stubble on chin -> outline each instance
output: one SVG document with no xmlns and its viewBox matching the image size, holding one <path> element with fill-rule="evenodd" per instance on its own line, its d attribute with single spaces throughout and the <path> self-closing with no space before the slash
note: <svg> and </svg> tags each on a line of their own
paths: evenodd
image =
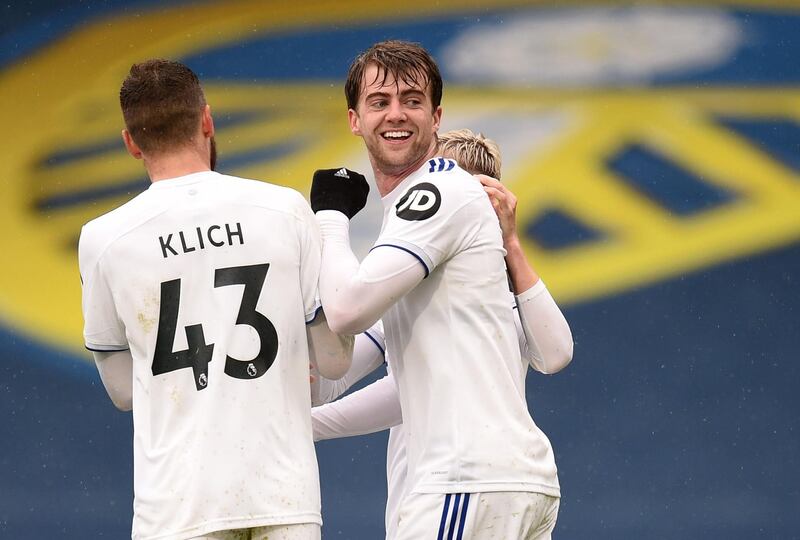
<svg viewBox="0 0 800 540">
<path fill-rule="evenodd" d="M 370 159 L 374 169 L 386 175 L 398 175 L 405 172 L 423 158 L 427 152 L 427 148 L 423 148 L 414 146 L 401 152 L 389 152 L 385 148 L 378 146 L 379 147 L 370 149 Z"/>
</svg>

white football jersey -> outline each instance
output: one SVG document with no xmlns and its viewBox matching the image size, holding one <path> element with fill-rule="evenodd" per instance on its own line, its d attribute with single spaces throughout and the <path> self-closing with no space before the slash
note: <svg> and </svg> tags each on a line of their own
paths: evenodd
<svg viewBox="0 0 800 540">
<path fill-rule="evenodd" d="M 406 444 L 406 435 L 403 424 L 390 428 L 387 446 L 386 468 L 387 482 L 387 497 L 385 513 L 385 521 L 386 539 L 391 540 L 396 536 L 399 511 L 402 501 L 406 494 L 407 485 L 406 481 L 407 469 Z"/>
<path fill-rule="evenodd" d="M 427 277 L 383 315 L 387 348 L 400 395 L 407 446 L 409 492 L 438 493 L 504 491 L 531 491 L 559 497 L 559 486 L 551 444 L 529 415 L 520 376 L 521 359 L 515 331 L 514 316 L 509 303 L 501 233 L 496 215 L 480 183 L 449 159 L 433 158 L 384 197 L 384 223 L 373 249 L 400 248 L 416 256 L 427 271 Z"/>
<path fill-rule="evenodd" d="M 319 231 L 307 202 L 294 190 L 255 181 L 205 172 L 153 183 L 149 189 L 123 206 L 83 226 L 79 249 L 87 349 L 104 351 L 130 348 L 133 362 L 134 478 L 133 539 L 185 539 L 215 530 L 298 523 L 321 523 L 318 472 L 310 424 L 309 360 L 305 324 L 316 315 L 320 249 Z"/>
</svg>

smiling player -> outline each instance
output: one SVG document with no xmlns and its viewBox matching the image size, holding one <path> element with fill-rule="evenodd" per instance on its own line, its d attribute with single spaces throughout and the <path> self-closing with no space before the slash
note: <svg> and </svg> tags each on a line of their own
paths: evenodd
<svg viewBox="0 0 800 540">
<path fill-rule="evenodd" d="M 333 330 L 351 333 L 361 332 L 382 317 L 406 429 L 408 460 L 408 492 L 400 506 L 396 538 L 405 540 L 457 534 L 462 538 L 548 538 L 557 514 L 559 488 L 551 446 L 528 413 L 520 371 L 521 363 L 508 296 L 501 228 L 482 186 L 452 160 L 437 155 L 436 135 L 441 119 L 442 80 L 437 65 L 426 51 L 413 43 L 393 41 L 378 43 L 359 56 L 351 66 L 345 88 L 351 132 L 363 138 L 384 205 L 384 221 L 380 235 L 369 255 L 360 264 L 349 247 L 348 220 L 363 207 L 364 177 L 351 172 L 342 179 L 333 170 L 316 172 L 310 198 L 323 234 L 323 258 L 320 285 L 321 298 Z"/>
<path fill-rule="evenodd" d="M 524 256 L 516 232 L 516 197 L 496 180 L 500 175 L 501 160 L 499 148 L 492 140 L 465 129 L 439 134 L 438 141 L 441 156 L 456 160 L 463 169 L 479 176 L 500 220 L 509 274 L 516 295 L 515 306 L 518 310 L 515 322 L 522 363 L 519 375 L 524 380 L 528 365 L 539 372 L 549 374 L 559 372 L 570 362 L 572 355 L 572 336 L 566 320 L 545 286 Z M 386 362 L 388 375 L 340 400 L 311 409 L 315 441 L 366 434 L 386 429 L 390 430 L 386 456 L 387 496 L 385 515 L 386 539 L 392 540 L 396 537 L 399 505 L 406 492 L 407 465 L 405 435 L 402 423 L 402 413 L 389 357 L 384 357 L 385 347 L 381 322 L 357 337 L 352 367 L 344 377 L 337 381 L 322 380 L 324 388 L 321 393 L 327 401 L 333 400 L 368 373 Z"/>
</svg>

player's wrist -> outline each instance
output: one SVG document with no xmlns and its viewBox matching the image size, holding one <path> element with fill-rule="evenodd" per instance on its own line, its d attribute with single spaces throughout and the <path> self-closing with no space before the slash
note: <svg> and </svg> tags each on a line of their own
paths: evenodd
<svg viewBox="0 0 800 540">
<path fill-rule="evenodd" d="M 315 213 L 315 217 L 319 223 L 331 221 L 336 222 L 345 222 L 349 223 L 349 218 L 342 212 L 338 210 L 328 209 L 320 210 Z"/>
<path fill-rule="evenodd" d="M 503 245 L 507 252 L 516 251 L 522 252 L 521 242 L 515 230 L 503 235 Z"/>
<path fill-rule="evenodd" d="M 336 239 L 345 240 L 349 239 L 349 229 L 350 221 L 346 215 L 339 211 L 333 210 L 320 210 L 315 215 L 316 220 L 320 228 L 320 233 L 323 241 Z"/>
<path fill-rule="evenodd" d="M 539 278 L 533 285 L 529 287 L 525 290 L 516 294 L 515 295 L 518 305 L 520 305 L 531 300 L 532 300 L 547 290 L 546 286 L 543 281 Z"/>
</svg>

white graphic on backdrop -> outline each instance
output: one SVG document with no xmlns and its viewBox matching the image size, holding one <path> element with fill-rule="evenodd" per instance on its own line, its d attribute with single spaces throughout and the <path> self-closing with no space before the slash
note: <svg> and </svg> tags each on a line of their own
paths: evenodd
<svg viewBox="0 0 800 540">
<path fill-rule="evenodd" d="M 441 55 L 445 76 L 453 82 L 489 82 L 551 86 L 614 85 L 645 84 L 657 76 L 698 71 L 716 67 L 731 59 L 745 39 L 736 19 L 723 11 L 704 9 L 661 9 L 653 7 L 584 10 L 557 9 L 521 14 L 510 13 L 502 23 L 485 24 L 469 28 L 446 45 Z"/>
</svg>

